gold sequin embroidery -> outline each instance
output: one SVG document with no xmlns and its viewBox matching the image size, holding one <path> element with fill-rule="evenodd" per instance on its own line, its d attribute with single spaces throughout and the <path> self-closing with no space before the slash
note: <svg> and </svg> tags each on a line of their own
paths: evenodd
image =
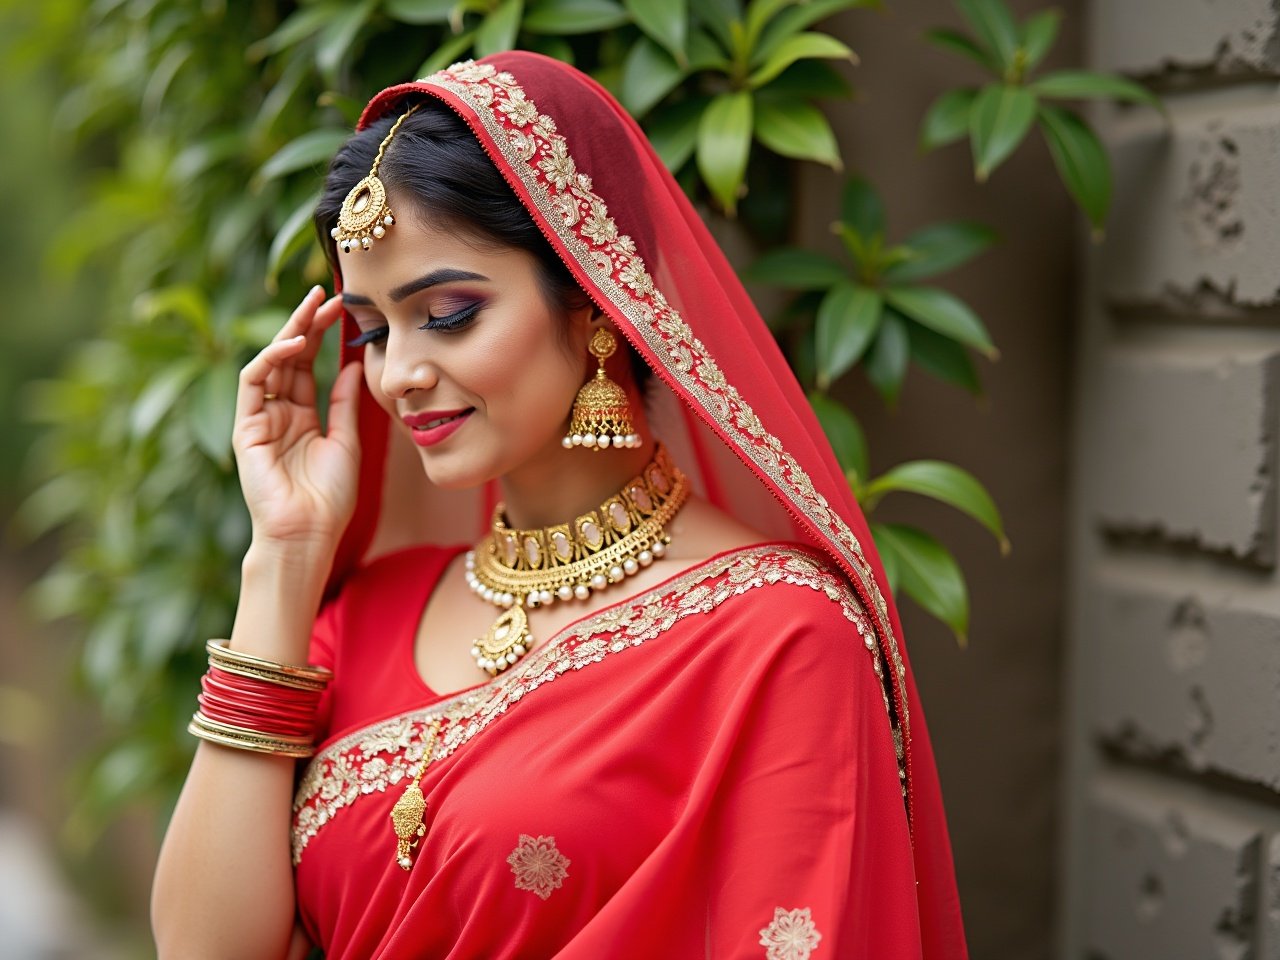
<svg viewBox="0 0 1280 960">
<path fill-rule="evenodd" d="M 822 937 L 812 920 L 809 908 L 789 910 L 777 907 L 772 921 L 760 931 L 760 944 L 765 947 L 767 960 L 809 960 L 812 952 L 817 948 Z"/>
<path fill-rule="evenodd" d="M 442 729 L 433 754 L 433 764 L 453 753 L 505 712 L 563 673 L 579 670 L 659 636 L 687 616 L 709 613 L 725 601 L 754 589 L 782 583 L 813 589 L 833 601 L 860 636 L 880 685 L 887 716 L 893 717 L 875 633 L 849 583 L 813 555 L 791 547 L 761 546 L 735 551 L 707 562 L 647 592 L 583 619 L 533 651 L 517 666 L 487 684 L 413 712 L 382 720 L 346 735 L 325 746 L 311 760 L 299 784 L 293 805 L 292 862 L 297 865 L 307 844 L 346 807 L 365 796 L 386 791 L 410 776 L 423 757 L 422 729 L 439 717 Z"/>
<path fill-rule="evenodd" d="M 545 901 L 555 889 L 560 888 L 568 874 L 569 860 L 557 849 L 554 837 L 521 834 L 516 847 L 506 859 L 515 877 L 515 889 L 530 891 Z"/>
</svg>

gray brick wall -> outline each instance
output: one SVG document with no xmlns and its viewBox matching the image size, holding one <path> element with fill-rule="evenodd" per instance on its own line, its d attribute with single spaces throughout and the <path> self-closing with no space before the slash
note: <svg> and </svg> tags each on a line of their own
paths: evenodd
<svg viewBox="0 0 1280 960">
<path fill-rule="evenodd" d="M 1144 110 L 1106 109 L 1096 113 L 1116 166 L 1116 207 L 1106 241 L 1085 251 L 1076 381 L 1072 527 L 1069 699 L 1071 712 L 1062 955 L 1070 960 L 1280 959 L 1280 573 L 1277 568 L 1276 444 L 1280 378 L 1280 92 L 1280 4 L 1271 0 L 1104 0 L 1089 10 L 1091 63 L 1145 78 L 1163 91 L 1170 112 L 1166 119 Z"/>
</svg>

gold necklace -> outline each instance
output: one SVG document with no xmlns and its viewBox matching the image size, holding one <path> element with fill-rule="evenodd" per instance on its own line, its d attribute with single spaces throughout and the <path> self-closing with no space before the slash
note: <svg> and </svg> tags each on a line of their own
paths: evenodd
<svg viewBox="0 0 1280 960">
<path fill-rule="evenodd" d="M 424 753 L 414 778 L 392 808 L 391 817 L 397 840 L 396 861 L 401 868 L 407 871 L 412 867 L 412 852 L 426 832 L 425 819 L 427 804 L 420 787 L 420 780 L 430 763 L 440 730 L 441 720 L 437 716 L 423 731 Z"/>
<path fill-rule="evenodd" d="M 664 529 L 686 500 L 690 489 L 685 475 L 671 463 L 665 449 L 660 443 L 651 462 L 617 494 L 606 499 L 597 509 L 578 516 L 573 521 L 538 529 L 512 530 L 506 525 L 504 504 L 496 508 L 491 532 L 466 556 L 466 582 L 479 597 L 505 610 L 484 636 L 476 640 L 471 652 L 479 667 L 494 677 L 516 663 L 533 645 L 525 610 L 559 601 L 581 600 L 622 581 L 665 555 L 670 538 Z"/>
</svg>

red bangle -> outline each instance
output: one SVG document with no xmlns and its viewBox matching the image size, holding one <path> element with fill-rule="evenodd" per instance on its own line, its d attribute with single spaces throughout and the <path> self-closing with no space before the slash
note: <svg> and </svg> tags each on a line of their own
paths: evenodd
<svg viewBox="0 0 1280 960">
<path fill-rule="evenodd" d="M 319 691 L 285 688 L 265 680 L 234 675 L 211 667 L 201 681 L 202 690 L 197 699 L 200 713 L 209 720 L 229 726 L 251 730 L 271 738 L 310 738 L 314 736 L 316 716 L 320 695 Z"/>
</svg>

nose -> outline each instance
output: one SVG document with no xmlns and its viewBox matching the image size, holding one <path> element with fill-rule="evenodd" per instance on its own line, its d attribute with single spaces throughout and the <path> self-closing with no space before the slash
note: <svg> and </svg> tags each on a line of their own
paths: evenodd
<svg viewBox="0 0 1280 960">
<path fill-rule="evenodd" d="M 438 374 L 433 363 L 419 353 L 405 349 L 403 344 L 397 344 L 394 332 L 389 335 L 381 377 L 380 386 L 385 395 L 392 399 L 400 399 L 415 390 L 430 389 L 438 383 Z"/>
</svg>

